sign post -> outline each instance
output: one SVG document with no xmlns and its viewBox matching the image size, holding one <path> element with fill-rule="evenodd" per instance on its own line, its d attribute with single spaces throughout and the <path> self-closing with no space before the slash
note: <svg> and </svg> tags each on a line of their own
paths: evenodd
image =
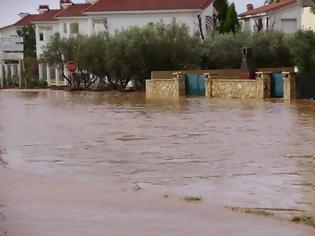
<svg viewBox="0 0 315 236">
<path fill-rule="evenodd" d="M 66 67 L 69 72 L 72 73 L 76 72 L 77 68 L 77 63 L 73 61 L 69 61 L 68 63 L 67 61 Z"/>
</svg>

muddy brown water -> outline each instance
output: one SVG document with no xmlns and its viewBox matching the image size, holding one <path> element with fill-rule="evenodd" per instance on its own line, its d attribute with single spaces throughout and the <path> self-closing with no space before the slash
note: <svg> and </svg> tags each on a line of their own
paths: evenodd
<svg viewBox="0 0 315 236">
<path fill-rule="evenodd" d="M 110 184 L 127 183 L 138 184 L 143 188 L 166 193 L 175 193 L 179 195 L 200 195 L 209 203 L 226 206 L 304 210 L 310 213 L 315 212 L 315 102 L 309 101 L 284 102 L 280 100 L 269 100 L 265 101 L 249 100 L 210 99 L 202 97 L 173 100 L 148 101 L 142 93 L 121 94 L 117 93 L 70 92 L 42 90 L 44 91 L 0 91 L 0 146 L 3 162 L 11 168 L 81 179 L 86 178 Z"/>
</svg>

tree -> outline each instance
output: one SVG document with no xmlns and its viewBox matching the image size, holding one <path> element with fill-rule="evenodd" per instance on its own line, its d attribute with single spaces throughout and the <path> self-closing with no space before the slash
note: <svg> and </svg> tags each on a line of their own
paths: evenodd
<svg viewBox="0 0 315 236">
<path fill-rule="evenodd" d="M 200 41 L 199 37 L 190 35 L 187 25 L 179 24 L 175 21 L 169 24 L 165 24 L 161 22 L 154 24 L 149 24 L 142 28 L 134 27 L 124 31 L 118 32 L 113 36 L 110 37 L 109 43 L 108 60 L 109 70 L 111 73 L 113 81 L 117 81 L 117 86 L 124 90 L 126 85 L 131 81 L 140 89 L 144 89 L 145 80 L 149 78 L 151 70 L 176 70 L 193 68 L 198 67 L 199 61 L 199 49 Z"/>
<path fill-rule="evenodd" d="M 233 32 L 231 33 L 235 33 L 239 30 L 240 26 L 237 15 L 234 3 L 230 4 L 232 5 L 229 5 L 227 13 L 224 21 L 222 27 L 221 31 L 226 33 Z"/>
<path fill-rule="evenodd" d="M 79 75 L 83 83 L 85 88 L 88 88 L 99 79 L 107 78 L 111 78 L 109 74 L 107 62 L 108 60 L 108 34 L 100 34 L 98 35 L 94 35 L 90 37 L 83 36 L 79 36 L 77 39 L 78 43 L 78 47 L 74 54 L 74 60 L 78 63 Z"/>
<path fill-rule="evenodd" d="M 21 29 L 17 30 L 17 33 L 19 37 L 23 37 L 24 41 L 24 57 L 27 57 L 36 58 L 36 42 L 35 29 L 34 25 L 26 25 Z"/>
<path fill-rule="evenodd" d="M 65 65 L 68 61 L 70 61 L 74 60 L 75 53 L 78 47 L 78 44 L 79 40 L 74 38 L 65 39 L 61 39 L 60 35 L 57 33 L 51 38 L 50 42 L 49 42 L 41 60 L 43 60 L 51 66 L 58 68 L 62 71 L 62 75 L 65 80 L 72 86 L 75 86 L 74 82 L 71 78 L 66 75 L 64 71 Z"/>
<path fill-rule="evenodd" d="M 220 22 L 220 25 L 223 26 L 226 18 L 229 6 L 228 0 L 215 0 L 214 4 L 214 8 L 218 11 L 218 18 Z"/>
</svg>

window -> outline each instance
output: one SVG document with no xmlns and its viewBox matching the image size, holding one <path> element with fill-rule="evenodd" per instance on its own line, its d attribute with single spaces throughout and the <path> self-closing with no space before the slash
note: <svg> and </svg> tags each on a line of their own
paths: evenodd
<svg viewBox="0 0 315 236">
<path fill-rule="evenodd" d="M 77 23 L 71 23 L 70 26 L 70 32 L 71 34 L 75 34 L 79 33 L 79 24 Z"/>
<path fill-rule="evenodd" d="M 266 29 L 269 29 L 269 18 L 267 16 L 266 21 Z"/>
<path fill-rule="evenodd" d="M 295 33 L 298 29 L 297 19 L 296 18 L 290 19 L 290 18 L 288 19 L 281 19 L 281 30 L 285 33 Z"/>
<path fill-rule="evenodd" d="M 44 41 L 44 34 L 45 33 L 41 32 L 39 34 L 39 39 L 40 41 Z"/>
</svg>

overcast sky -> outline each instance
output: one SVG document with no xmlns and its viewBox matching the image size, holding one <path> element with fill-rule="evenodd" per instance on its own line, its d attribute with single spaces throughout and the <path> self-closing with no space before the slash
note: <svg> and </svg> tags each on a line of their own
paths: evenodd
<svg viewBox="0 0 315 236">
<path fill-rule="evenodd" d="M 0 13 L 0 27 L 12 24 L 18 20 L 20 18 L 16 15 L 21 12 L 36 13 L 38 12 L 36 10 L 40 4 L 49 4 L 51 8 L 57 8 L 59 4 L 59 0 L 0 0 L 1 4 Z M 230 0 L 235 2 L 237 7 L 238 12 L 243 12 L 245 9 L 245 5 L 249 3 L 253 3 L 255 6 L 262 5 L 264 1 L 265 0 Z M 84 0 L 72 0 L 77 3 L 81 2 L 81 3 L 86 1 Z"/>
</svg>

